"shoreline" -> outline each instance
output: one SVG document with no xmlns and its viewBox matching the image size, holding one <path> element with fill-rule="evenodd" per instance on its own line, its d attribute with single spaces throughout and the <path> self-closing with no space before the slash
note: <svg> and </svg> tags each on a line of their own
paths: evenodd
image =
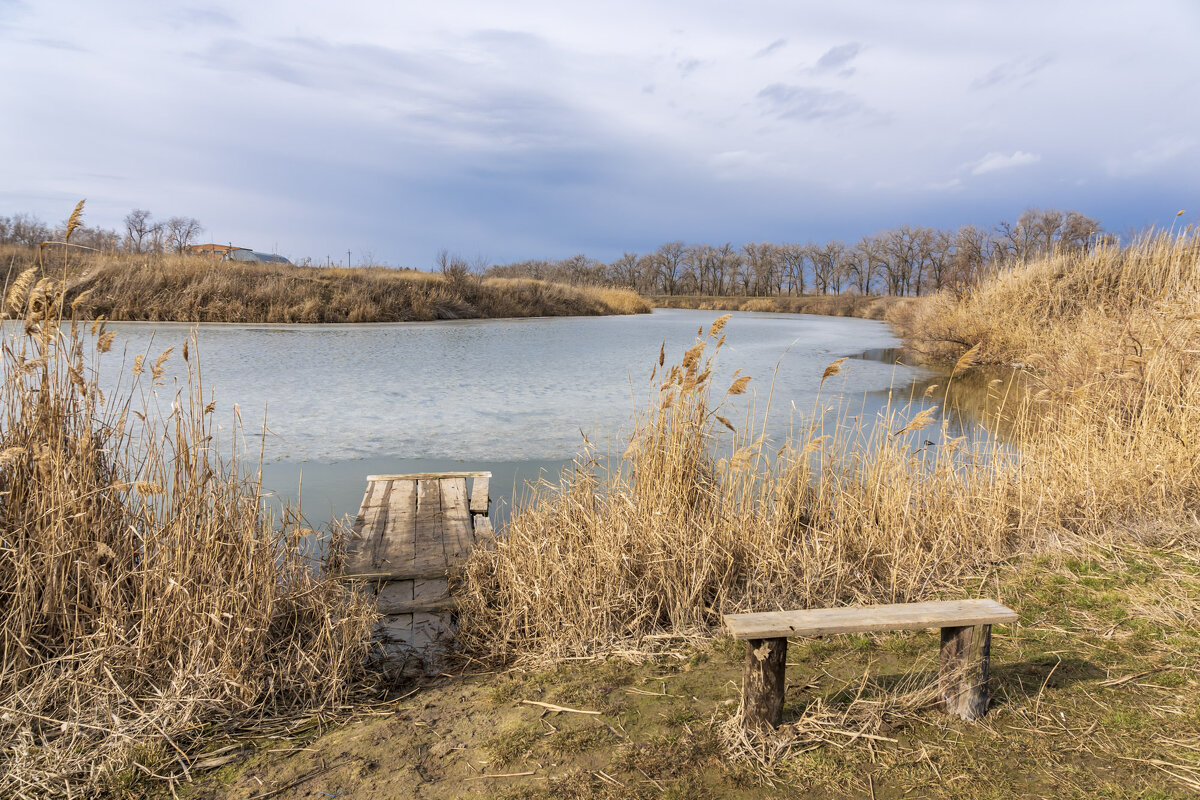
<svg viewBox="0 0 1200 800">
<path fill-rule="evenodd" d="M 699 310 L 759 312 L 766 313 L 797 313 L 824 316 L 850 317 L 886 321 L 891 310 L 895 306 L 912 302 L 918 299 L 891 295 L 863 295 L 837 294 L 831 295 L 773 296 L 757 297 L 750 296 L 647 295 L 646 299 L 656 308 L 683 308 Z"/>
</svg>

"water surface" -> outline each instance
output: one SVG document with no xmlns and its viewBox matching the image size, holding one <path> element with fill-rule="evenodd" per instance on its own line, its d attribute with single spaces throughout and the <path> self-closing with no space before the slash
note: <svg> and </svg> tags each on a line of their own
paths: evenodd
<svg viewBox="0 0 1200 800">
<path fill-rule="evenodd" d="M 302 482 L 303 511 L 315 522 L 356 512 L 368 474 L 444 470 L 491 469 L 495 474 L 492 493 L 502 519 L 514 487 L 543 473 L 551 477 L 580 451 L 584 435 L 601 451 L 622 451 L 633 411 L 645 406 L 650 393 L 650 373 L 664 344 L 669 367 L 722 312 L 660 308 L 650 315 L 347 325 L 112 323 L 119 337 L 102 370 L 102 384 L 111 386 L 137 353 L 155 355 L 173 345 L 171 380 L 181 375 L 180 347 L 194 329 L 205 391 L 215 398 L 223 445 L 228 447 L 238 407 L 248 439 L 247 455 L 256 460 L 261 446 L 264 485 L 281 497 L 294 499 Z M 898 347 L 899 343 L 886 323 L 850 318 L 735 312 L 726 328 L 727 339 L 714 372 L 714 388 L 723 391 L 737 368 L 752 376 L 751 392 L 723 415 L 741 420 L 749 403 L 761 414 L 771 394 L 770 432 L 779 437 L 813 410 L 823 369 L 837 358 Z M 886 403 L 889 390 L 901 391 L 932 372 L 880 358 L 848 360 L 842 373 L 823 387 L 820 405 L 840 403 L 870 414 Z M 170 382 L 157 390 L 161 404 L 168 404 L 178 384 Z"/>
</svg>

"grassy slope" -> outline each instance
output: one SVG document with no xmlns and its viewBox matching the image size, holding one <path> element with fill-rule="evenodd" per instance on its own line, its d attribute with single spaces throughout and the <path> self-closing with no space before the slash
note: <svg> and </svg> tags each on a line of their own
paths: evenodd
<svg viewBox="0 0 1200 800">
<path fill-rule="evenodd" d="M 651 306 L 633 292 L 563 285 L 531 280 L 482 279 L 469 275 L 448 277 L 438 274 L 380 268 L 305 268 L 286 265 L 215 262 L 208 258 L 179 256 L 146 257 L 88 254 L 78 257 L 67 274 L 68 302 L 87 291 L 90 312 L 117 320 L 228 322 L 383 322 L 481 318 L 647 313 Z M 15 276 L 32 257 L 29 250 L 0 254 L 7 257 L 10 276 Z M 45 273 L 60 279 L 62 271 L 50 266 Z M 48 259 L 52 265 L 60 261 L 56 253 Z"/>
</svg>

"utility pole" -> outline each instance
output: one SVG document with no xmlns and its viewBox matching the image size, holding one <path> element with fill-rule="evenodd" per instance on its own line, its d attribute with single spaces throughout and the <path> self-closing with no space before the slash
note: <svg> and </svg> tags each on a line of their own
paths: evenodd
<svg viewBox="0 0 1200 800">
<path fill-rule="evenodd" d="M 347 251 L 347 267 L 349 268 L 351 265 L 351 252 L 349 248 Z"/>
</svg>

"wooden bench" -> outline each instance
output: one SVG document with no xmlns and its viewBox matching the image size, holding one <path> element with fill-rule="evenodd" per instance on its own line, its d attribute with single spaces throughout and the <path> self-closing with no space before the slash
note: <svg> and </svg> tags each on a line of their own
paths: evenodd
<svg viewBox="0 0 1200 800">
<path fill-rule="evenodd" d="M 744 725 L 751 729 L 768 730 L 781 724 L 784 699 L 787 640 L 788 636 L 808 636 L 939 627 L 941 631 L 939 686 L 942 707 L 946 712 L 966 720 L 975 720 L 987 711 L 991 624 L 1016 622 L 1017 614 L 997 601 L 982 599 L 725 615 L 724 624 L 733 637 L 747 642 L 742 701 Z"/>
</svg>

